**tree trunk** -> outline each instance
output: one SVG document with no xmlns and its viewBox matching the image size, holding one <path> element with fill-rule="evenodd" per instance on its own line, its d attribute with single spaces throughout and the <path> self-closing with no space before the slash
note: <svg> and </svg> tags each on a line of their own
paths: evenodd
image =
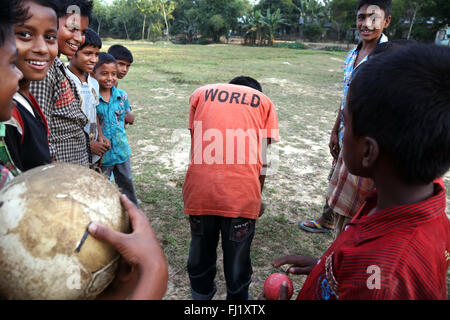
<svg viewBox="0 0 450 320">
<path fill-rule="evenodd" d="M 167 17 L 165 9 L 164 2 L 161 2 L 162 9 L 163 11 L 163 15 L 165 23 L 165 25 L 167 32 L 167 37 L 165 33 L 164 35 L 166 39 L 166 41 L 169 36 L 169 27 L 167 19 Z"/>
<path fill-rule="evenodd" d="M 141 37 L 143 41 L 145 38 L 145 32 L 146 18 L 146 14 L 144 14 L 144 17 L 142 31 L 142 35 Z"/>
<path fill-rule="evenodd" d="M 123 22 L 126 34 L 127 38 L 128 41 L 129 37 L 129 36 L 126 24 L 127 23 Z"/>
<path fill-rule="evenodd" d="M 413 17 L 412 17 L 408 33 L 407 38 L 407 40 L 409 40 L 411 36 L 414 23 L 415 23 L 416 15 L 419 8 L 419 5 L 417 4 L 415 4 L 413 15 Z"/>
<path fill-rule="evenodd" d="M 97 18 L 98 26 L 97 33 L 100 37 L 100 35 L 101 21 L 102 20 Z"/>
</svg>

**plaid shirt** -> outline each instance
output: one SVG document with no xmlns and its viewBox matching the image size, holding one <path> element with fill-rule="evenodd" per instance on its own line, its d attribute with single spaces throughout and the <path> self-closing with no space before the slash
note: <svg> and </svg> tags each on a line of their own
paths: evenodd
<svg viewBox="0 0 450 320">
<path fill-rule="evenodd" d="M 78 164 L 89 166 L 90 150 L 89 138 L 84 129 L 88 121 L 81 107 L 81 100 L 75 84 L 66 73 L 66 68 L 60 59 L 56 58 L 53 64 L 50 68 L 45 79 L 41 81 L 31 83 L 30 90 L 40 105 L 49 125 L 49 139 L 50 155 L 56 161 Z"/>
</svg>

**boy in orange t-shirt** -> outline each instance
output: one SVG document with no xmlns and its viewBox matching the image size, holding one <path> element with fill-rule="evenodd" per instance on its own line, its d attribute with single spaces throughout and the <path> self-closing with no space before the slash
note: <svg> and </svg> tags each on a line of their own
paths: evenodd
<svg viewBox="0 0 450 320">
<path fill-rule="evenodd" d="M 228 84 L 214 84 L 199 88 L 190 96 L 189 128 L 191 132 L 191 159 L 183 187 L 184 213 L 190 216 L 191 240 L 188 265 L 192 296 L 196 300 L 211 300 L 217 290 L 214 281 L 216 272 L 217 248 L 220 233 L 222 236 L 222 246 L 224 257 L 224 270 L 227 287 L 227 300 L 245 300 L 249 298 L 248 293 L 252 272 L 250 249 L 254 233 L 255 221 L 262 214 L 261 193 L 264 185 L 266 148 L 268 144 L 279 141 L 278 122 L 274 106 L 270 99 L 263 94 L 260 84 L 254 79 L 247 77 L 237 77 Z"/>
</svg>

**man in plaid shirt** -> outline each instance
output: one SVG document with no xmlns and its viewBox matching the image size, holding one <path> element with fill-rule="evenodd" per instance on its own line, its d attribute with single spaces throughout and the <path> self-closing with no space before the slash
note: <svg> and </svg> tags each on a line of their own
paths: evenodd
<svg viewBox="0 0 450 320">
<path fill-rule="evenodd" d="M 49 139 L 50 155 L 53 161 L 57 161 L 77 164 L 88 166 L 91 155 L 90 151 L 89 138 L 84 129 L 88 121 L 82 109 L 80 96 L 75 85 L 66 72 L 66 68 L 61 60 L 57 57 L 49 70 L 45 80 L 31 83 L 30 90 L 41 107 L 49 125 Z M 90 15 L 93 7 L 93 2 L 89 0 L 68 0 L 63 3 L 66 15 L 59 18 L 58 42 L 59 52 L 67 56 L 73 56 L 84 41 L 84 34 L 88 27 Z M 75 6 L 79 11 L 71 12 L 67 10 Z"/>
</svg>

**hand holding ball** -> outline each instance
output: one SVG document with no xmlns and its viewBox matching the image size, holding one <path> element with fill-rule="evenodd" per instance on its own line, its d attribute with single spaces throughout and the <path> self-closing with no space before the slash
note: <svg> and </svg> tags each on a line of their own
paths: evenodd
<svg viewBox="0 0 450 320">
<path fill-rule="evenodd" d="M 265 280 L 264 285 L 264 296 L 269 300 L 279 300 L 280 292 L 283 282 L 286 281 L 288 288 L 288 299 L 292 298 L 293 292 L 293 283 L 291 279 L 286 275 L 282 273 L 273 273 Z"/>
</svg>

